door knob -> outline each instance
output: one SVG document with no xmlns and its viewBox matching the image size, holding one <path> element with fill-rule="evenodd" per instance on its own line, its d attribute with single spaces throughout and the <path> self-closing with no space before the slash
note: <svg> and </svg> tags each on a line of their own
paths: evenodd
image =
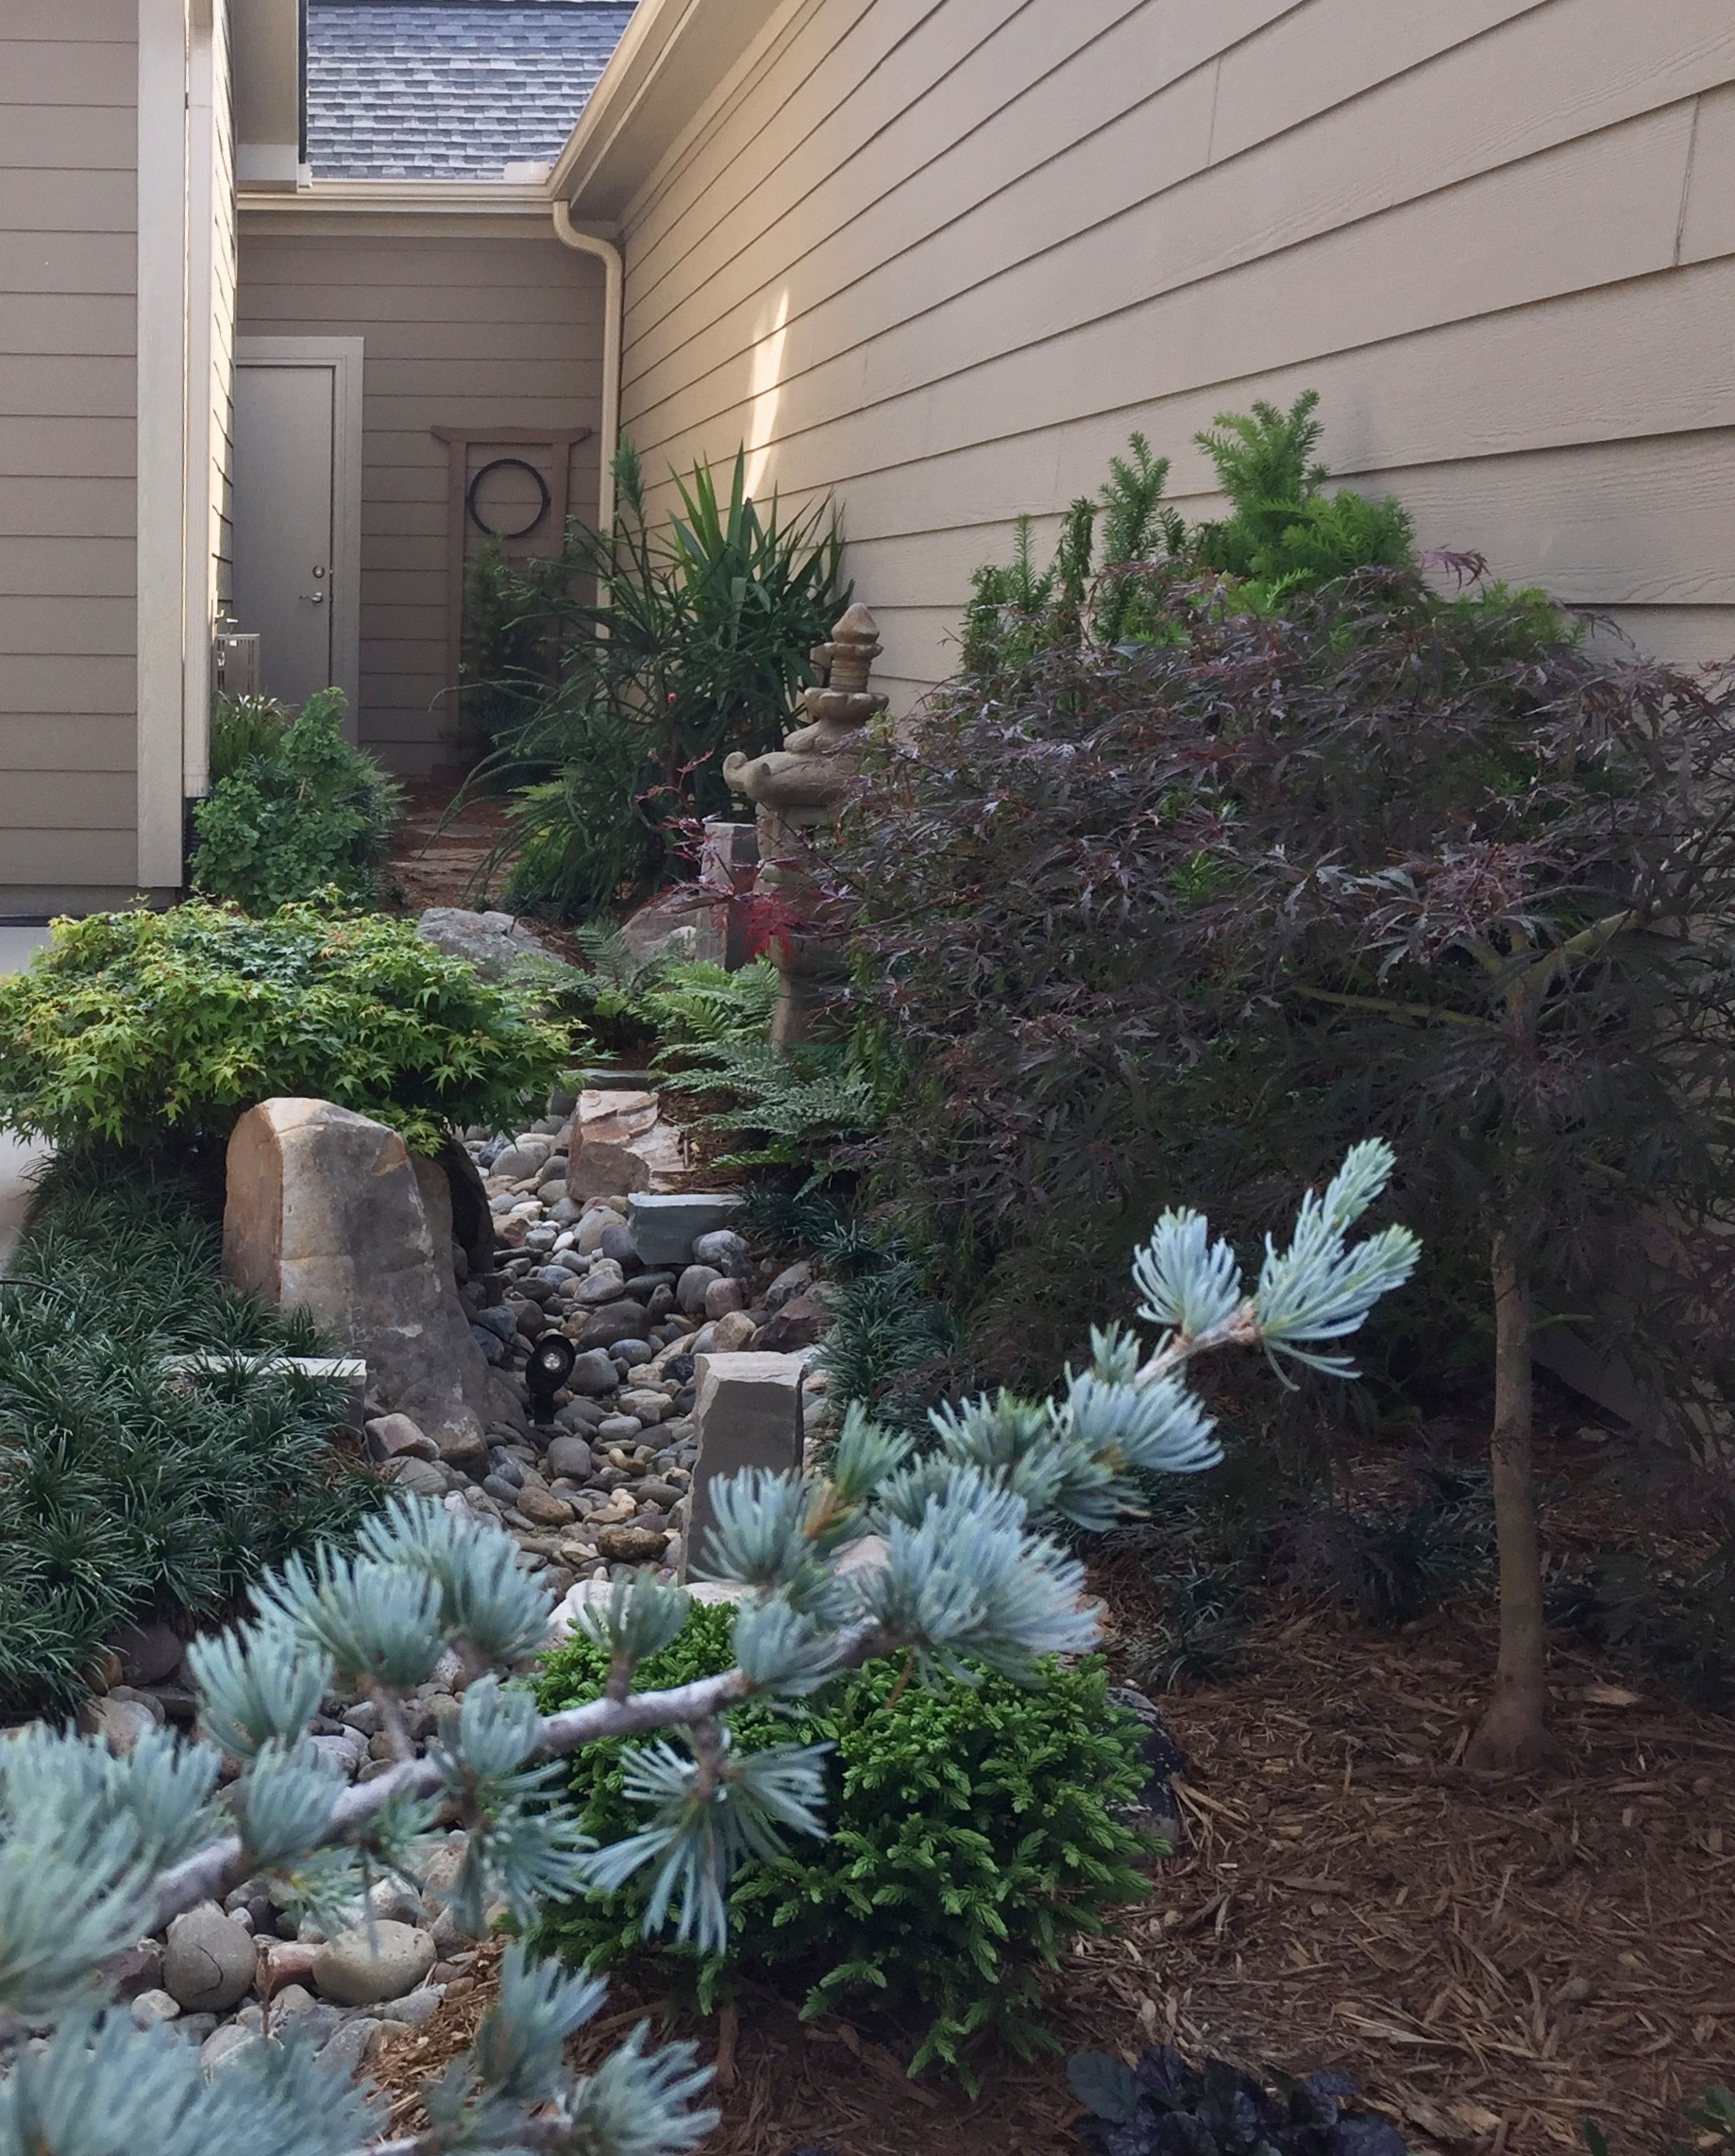
<svg viewBox="0 0 1735 2156">
<path fill-rule="evenodd" d="M 323 603 L 325 595 L 321 592 L 316 592 L 310 595 L 304 595 L 310 602 L 315 605 Z"/>
</svg>

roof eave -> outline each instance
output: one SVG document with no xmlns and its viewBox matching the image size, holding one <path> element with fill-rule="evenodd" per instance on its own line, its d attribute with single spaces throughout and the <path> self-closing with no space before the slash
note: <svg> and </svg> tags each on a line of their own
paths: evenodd
<svg viewBox="0 0 1735 2156">
<path fill-rule="evenodd" d="M 642 0 L 554 165 L 547 192 L 570 202 L 576 217 L 606 227 L 617 225 L 628 206 L 665 156 L 671 144 L 735 67 L 773 17 L 800 4 L 800 0 Z"/>
</svg>

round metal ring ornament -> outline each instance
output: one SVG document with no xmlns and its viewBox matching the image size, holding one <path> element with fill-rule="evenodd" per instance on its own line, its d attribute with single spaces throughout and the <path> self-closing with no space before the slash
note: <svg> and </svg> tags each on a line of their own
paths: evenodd
<svg viewBox="0 0 1735 2156">
<path fill-rule="evenodd" d="M 538 527 L 551 508 L 550 489 L 543 474 L 526 460 L 514 457 L 503 457 L 492 461 L 478 470 L 470 481 L 465 497 L 467 514 L 478 529 L 487 535 L 511 540 L 527 535 Z M 477 495 L 481 484 L 493 472 L 511 468 L 528 473 L 535 482 L 540 496 L 540 506 L 529 522 L 514 530 L 507 531 L 495 528 L 485 521 L 478 507 Z"/>
</svg>

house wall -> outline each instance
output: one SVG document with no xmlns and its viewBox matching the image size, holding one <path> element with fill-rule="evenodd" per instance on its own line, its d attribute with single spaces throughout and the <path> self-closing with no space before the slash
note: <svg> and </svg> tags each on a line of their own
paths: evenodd
<svg viewBox="0 0 1735 2156">
<path fill-rule="evenodd" d="M 1173 459 L 1172 495 L 1193 514 L 1207 503 L 1210 471 L 1190 438 L 1219 412 L 1318 386 L 1332 471 L 1411 506 L 1422 544 L 1483 551 L 1498 572 L 1610 611 L 1642 645 L 1679 659 L 1726 654 L 1735 640 L 1735 11 L 1723 0 L 789 0 L 628 208 L 623 419 L 651 471 L 750 444 L 757 484 L 801 498 L 831 488 L 843 505 L 852 575 L 885 633 L 882 680 L 904 704 L 946 671 L 971 567 L 1007 554 L 1018 512 L 1052 520 L 1071 496 L 1093 492 L 1134 427 Z"/>
<path fill-rule="evenodd" d="M 244 335 L 361 336 L 365 342 L 359 738 L 390 767 L 406 776 L 424 775 L 447 755 L 443 738 L 451 727 L 447 681 L 447 450 L 432 428 L 589 427 L 593 435 L 571 451 L 570 504 L 575 514 L 594 514 L 601 357 L 600 266 L 541 234 L 525 238 L 383 229 L 379 237 L 311 229 L 279 212 L 243 216 L 238 330 Z"/>
<path fill-rule="evenodd" d="M 0 913 L 28 913 L 126 894 L 135 884 L 135 488 L 137 0 L 6 0 L 0 10 Z"/>
</svg>

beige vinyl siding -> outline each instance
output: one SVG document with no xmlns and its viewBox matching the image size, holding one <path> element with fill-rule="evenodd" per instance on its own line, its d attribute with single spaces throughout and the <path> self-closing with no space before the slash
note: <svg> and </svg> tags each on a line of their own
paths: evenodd
<svg viewBox="0 0 1735 2156">
<path fill-rule="evenodd" d="M 135 709 L 136 0 L 6 0 L 0 10 L 0 912 L 32 912 L 127 892 L 136 878 Z"/>
<path fill-rule="evenodd" d="M 1610 611 L 1635 639 L 1677 658 L 1729 649 L 1735 581 L 1735 10 L 1715 0 L 1458 0 L 1442 8 L 1372 0 L 790 0 L 628 208 L 623 419 L 652 472 L 749 444 L 756 483 L 799 500 L 836 493 L 858 589 L 882 619 L 884 683 L 903 704 L 948 669 L 971 567 L 1007 553 L 1017 514 L 1034 513 L 1043 535 L 1137 427 L 1173 460 L 1172 496 L 1191 512 L 1209 501 L 1209 470 L 1190 438 L 1220 411 L 1319 386 L 1333 472 L 1410 504 L 1423 545 L 1482 551 L 1498 572 Z"/>
<path fill-rule="evenodd" d="M 594 514 L 601 356 L 601 278 L 598 264 L 545 237 L 359 237 L 259 231 L 243 227 L 238 327 L 242 335 L 359 336 L 364 339 L 360 738 L 392 768 L 407 776 L 424 775 L 444 759 L 451 719 L 446 697 L 448 456 L 432 428 L 590 428 L 593 435 L 571 451 L 570 508 L 578 515 Z"/>
</svg>

